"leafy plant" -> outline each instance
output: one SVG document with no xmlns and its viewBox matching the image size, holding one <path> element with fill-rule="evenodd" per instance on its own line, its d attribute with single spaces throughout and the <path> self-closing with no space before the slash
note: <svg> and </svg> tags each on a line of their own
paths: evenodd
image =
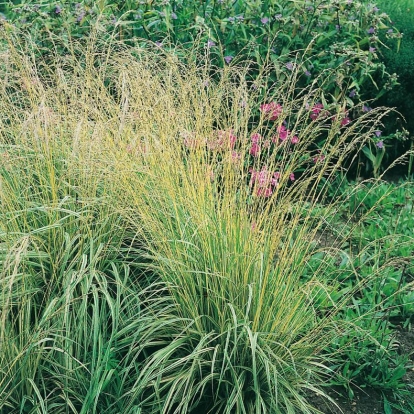
<svg viewBox="0 0 414 414">
<path fill-rule="evenodd" d="M 2 78 L 0 106 L 2 163 L 0 170 L 1 234 L 1 331 L 10 341 L 0 341 L 0 409 L 31 412 L 71 409 L 75 413 L 258 412 L 318 412 L 305 397 L 307 389 L 326 396 L 320 385 L 332 376 L 332 367 L 340 355 L 338 349 L 328 352 L 335 339 L 371 335 L 367 317 L 388 310 L 369 289 L 386 273 L 391 290 L 394 275 L 381 261 L 383 251 L 367 248 L 354 261 L 377 263 L 375 275 L 361 274 L 345 266 L 336 275 L 331 271 L 336 262 L 317 246 L 318 235 L 331 230 L 315 211 L 334 218 L 342 199 L 327 203 L 328 184 L 337 176 L 345 158 L 366 144 L 388 110 L 381 107 L 345 123 L 345 100 L 324 108 L 321 90 L 314 85 L 296 89 L 302 68 L 288 69 L 271 88 L 264 77 L 262 91 L 253 90 L 245 75 L 248 68 L 228 66 L 218 70 L 207 58 L 201 62 L 193 51 L 186 66 L 172 52 L 116 45 L 71 43 L 73 54 L 35 57 L 12 36 L 0 68 Z M 399 377 L 390 366 L 368 375 L 398 391 Z M 345 226 L 336 235 L 340 244 L 347 243 L 353 231 Z M 364 278 L 364 282 L 345 287 L 340 276 Z M 353 300 L 360 300 L 345 320 L 340 318 Z M 280 68 L 277 63 L 261 72 L 263 77 Z M 377 348 L 370 347 L 371 354 L 378 358 Z M 251 151 L 254 143 L 260 146 L 260 152 Z"/>
<path fill-rule="evenodd" d="M 378 35 L 390 29 L 388 15 L 380 12 L 374 4 L 356 1 L 338 0 L 334 2 L 288 0 L 278 3 L 269 0 L 261 2 L 253 1 L 223 1 L 211 0 L 188 3 L 178 0 L 167 2 L 158 0 L 150 2 L 131 0 L 121 3 L 108 0 L 93 2 L 87 0 L 76 3 L 67 1 L 52 2 L 42 0 L 37 2 L 25 1 L 10 7 L 6 15 L 15 26 L 28 33 L 45 53 L 55 44 L 57 35 L 60 39 L 61 53 L 67 53 L 71 39 L 86 39 L 91 32 L 106 39 L 114 37 L 128 43 L 155 43 L 161 48 L 178 44 L 191 46 L 195 43 L 200 43 L 218 66 L 225 66 L 233 61 L 250 59 L 255 62 L 254 71 L 249 74 L 254 79 L 264 63 L 283 57 L 283 64 L 292 68 L 296 63 L 298 54 L 306 57 L 306 65 L 302 66 L 302 85 L 311 83 L 329 68 L 330 78 L 324 85 L 326 96 L 332 95 L 335 100 L 346 96 L 349 101 L 358 96 L 362 86 L 378 71 L 384 72 L 384 67 L 378 59 L 378 50 L 383 46 Z M 394 28 L 394 32 L 387 32 L 387 37 L 399 37 Z M 377 94 L 382 94 L 381 86 L 377 86 Z M 275 81 L 272 75 L 268 81 Z M 368 99 L 376 95 L 370 93 Z"/>
<path fill-rule="evenodd" d="M 412 115 L 414 109 L 412 104 L 413 100 L 411 92 L 413 89 L 412 81 L 413 59 L 413 44 L 414 40 L 413 21 L 414 4 L 412 0 L 403 0 L 395 2 L 391 2 L 380 0 L 377 2 L 380 9 L 389 15 L 394 25 L 401 34 L 401 38 L 398 42 L 392 43 L 388 43 L 389 47 L 382 50 L 380 57 L 381 60 L 387 68 L 388 72 L 392 73 L 397 82 L 388 92 L 381 97 L 377 104 L 395 107 L 398 109 L 398 113 L 393 114 L 387 122 L 385 132 L 387 134 L 394 134 L 396 130 L 398 136 L 387 149 L 389 153 L 389 159 L 387 165 L 398 156 L 408 150 L 414 148 L 412 139 L 414 127 Z M 400 167 L 395 169 L 400 173 L 408 173 L 409 177 L 413 172 L 412 165 L 413 161 L 411 156 L 408 171 Z M 388 32 L 380 37 L 382 41 L 388 34 Z"/>
</svg>

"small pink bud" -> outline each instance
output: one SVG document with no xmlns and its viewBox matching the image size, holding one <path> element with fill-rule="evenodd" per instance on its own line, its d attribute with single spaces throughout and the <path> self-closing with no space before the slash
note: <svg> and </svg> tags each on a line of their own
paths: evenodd
<svg viewBox="0 0 414 414">
<path fill-rule="evenodd" d="M 259 155 L 260 153 L 260 147 L 257 143 L 253 143 L 250 149 L 250 154 L 255 157 Z"/>
<path fill-rule="evenodd" d="M 258 133 L 255 133 L 251 135 L 251 140 L 253 144 L 258 144 L 262 140 L 262 136 Z"/>
</svg>

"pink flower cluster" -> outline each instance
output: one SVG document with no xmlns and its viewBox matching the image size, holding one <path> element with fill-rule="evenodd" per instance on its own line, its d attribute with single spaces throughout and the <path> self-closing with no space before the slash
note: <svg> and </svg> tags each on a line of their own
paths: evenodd
<svg viewBox="0 0 414 414">
<path fill-rule="evenodd" d="M 341 126 L 345 126 L 349 124 L 351 121 L 351 119 L 347 116 L 343 118 L 342 118 L 341 122 Z"/>
<path fill-rule="evenodd" d="M 272 138 L 272 142 L 276 143 L 277 144 L 279 140 L 283 142 L 289 137 L 292 144 L 296 145 L 299 141 L 299 138 L 295 135 L 290 137 L 291 133 L 292 132 L 283 125 L 281 125 L 277 128 L 276 135 Z"/>
<path fill-rule="evenodd" d="M 329 113 L 323 109 L 323 104 L 319 103 L 317 103 L 312 107 L 310 117 L 313 120 L 315 120 L 321 117 L 326 118 L 326 117 Z"/>
<path fill-rule="evenodd" d="M 264 114 L 266 118 L 272 121 L 275 121 L 281 114 L 283 109 L 281 105 L 275 102 L 269 102 L 271 103 L 266 103 L 261 105 L 260 107 L 260 111 Z"/>
<path fill-rule="evenodd" d="M 261 150 L 260 144 L 262 140 L 262 136 L 258 133 L 255 133 L 251 135 L 251 139 L 252 143 L 250 150 L 250 154 L 255 157 L 256 157 L 260 154 L 260 150 Z"/>
<path fill-rule="evenodd" d="M 266 198 L 270 197 L 273 193 L 274 188 L 279 184 L 279 180 L 281 176 L 280 172 L 274 172 L 268 171 L 266 167 L 264 167 L 260 170 L 255 170 L 252 168 L 248 169 L 251 175 L 249 186 L 254 189 L 254 195 Z M 293 172 L 288 176 L 292 182 L 296 180 Z"/>
<path fill-rule="evenodd" d="M 321 103 L 317 103 L 311 108 L 310 118 L 313 120 L 319 119 L 323 119 L 327 118 L 331 115 L 329 111 L 325 110 L 324 109 L 323 105 Z M 347 125 L 351 122 L 351 120 L 348 116 L 348 115 L 347 111 L 344 111 L 344 114 L 341 119 L 341 126 L 343 127 Z M 333 123 L 339 117 L 335 116 L 331 116 L 330 118 Z"/>
<path fill-rule="evenodd" d="M 261 148 L 269 148 L 272 142 L 275 144 L 286 141 L 290 136 L 290 142 L 294 145 L 299 143 L 299 138 L 295 135 L 291 136 L 291 131 L 284 126 L 285 125 L 280 125 L 276 131 L 276 135 L 272 137 L 271 142 L 268 140 L 264 140 L 260 133 L 255 133 L 251 135 L 251 141 L 252 143 L 250 149 L 250 154 L 254 157 L 260 156 Z"/>
<path fill-rule="evenodd" d="M 338 114 L 337 117 L 333 117 L 332 121 L 334 122 L 334 120 L 339 119 L 341 119 L 340 126 L 341 124 L 341 127 L 347 126 L 351 121 L 351 120 L 348 115 L 348 112 L 345 110 L 344 109 L 342 114 Z"/>
<path fill-rule="evenodd" d="M 268 171 L 266 167 L 264 167 L 260 170 L 255 170 L 252 168 L 248 169 L 251 174 L 250 187 L 254 187 L 254 194 L 257 196 L 266 198 L 271 196 L 273 192 L 273 188 L 278 185 L 278 181 L 280 177 L 280 173 Z"/>
<path fill-rule="evenodd" d="M 313 161 L 316 165 L 316 163 L 323 162 L 325 159 L 325 155 L 324 155 L 319 151 L 317 155 L 313 158 Z"/>
<path fill-rule="evenodd" d="M 213 133 L 212 138 L 207 141 L 207 146 L 210 150 L 221 151 L 226 150 L 224 149 L 229 149 L 233 150 L 236 142 L 237 138 L 234 134 L 234 130 L 218 130 Z"/>
</svg>

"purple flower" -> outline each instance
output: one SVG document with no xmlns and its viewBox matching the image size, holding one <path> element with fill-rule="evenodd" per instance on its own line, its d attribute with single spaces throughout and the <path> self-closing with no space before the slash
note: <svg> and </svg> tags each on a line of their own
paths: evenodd
<svg viewBox="0 0 414 414">
<path fill-rule="evenodd" d="M 390 34 L 394 33 L 393 32 L 393 29 L 388 29 L 387 33 Z"/>
<path fill-rule="evenodd" d="M 274 16 L 275 20 L 277 20 L 278 21 L 282 19 L 282 14 L 277 14 Z"/>
<path fill-rule="evenodd" d="M 370 27 L 367 31 L 368 34 L 374 34 L 375 32 L 375 28 L 374 27 Z"/>
<path fill-rule="evenodd" d="M 379 8 L 375 6 L 372 8 L 372 11 L 375 13 L 379 11 Z"/>
<path fill-rule="evenodd" d="M 76 19 L 76 20 L 79 24 L 83 19 L 85 17 L 86 13 L 83 9 L 79 14 Z"/>
<path fill-rule="evenodd" d="M 294 66 L 293 62 L 289 62 L 284 66 L 289 70 L 293 70 Z"/>
<path fill-rule="evenodd" d="M 369 112 L 373 109 L 372 108 L 365 105 L 363 105 L 362 108 L 362 112 Z"/>
<path fill-rule="evenodd" d="M 55 9 L 55 14 L 60 14 L 62 12 L 62 8 L 60 6 L 56 6 Z"/>
<path fill-rule="evenodd" d="M 373 47 L 369 47 L 369 51 L 370 53 L 374 53 L 376 49 Z"/>
<path fill-rule="evenodd" d="M 207 42 L 207 48 L 208 48 L 216 46 L 216 43 L 213 41 L 209 39 Z"/>
<path fill-rule="evenodd" d="M 155 44 L 157 47 L 162 47 L 162 42 L 158 41 L 156 41 Z"/>
<path fill-rule="evenodd" d="M 224 59 L 227 64 L 230 64 L 231 60 L 232 62 L 233 56 L 229 55 L 228 56 L 224 56 Z"/>
<path fill-rule="evenodd" d="M 269 22 L 269 18 L 268 17 L 265 17 L 261 18 L 261 23 L 265 25 L 266 24 Z"/>
<path fill-rule="evenodd" d="M 309 77 L 311 76 L 311 72 L 308 70 L 306 70 L 305 73 L 306 76 Z"/>
<path fill-rule="evenodd" d="M 236 16 L 237 20 L 241 21 L 245 20 L 244 19 L 243 15 L 238 15 L 240 16 Z"/>
<path fill-rule="evenodd" d="M 378 130 L 374 131 L 374 132 L 376 136 L 376 137 L 380 137 L 382 135 L 382 131 Z"/>
<path fill-rule="evenodd" d="M 171 18 L 174 20 L 178 19 L 177 18 L 177 16 L 175 12 L 172 12 L 171 14 Z"/>
<path fill-rule="evenodd" d="M 235 21 L 235 17 L 229 17 L 228 20 L 230 22 L 234 22 Z"/>
<path fill-rule="evenodd" d="M 384 145 L 383 141 L 380 141 L 376 143 L 376 147 L 380 149 L 384 149 Z"/>
<path fill-rule="evenodd" d="M 351 98 L 355 97 L 356 95 L 356 90 L 354 89 L 350 91 L 349 96 Z"/>
</svg>

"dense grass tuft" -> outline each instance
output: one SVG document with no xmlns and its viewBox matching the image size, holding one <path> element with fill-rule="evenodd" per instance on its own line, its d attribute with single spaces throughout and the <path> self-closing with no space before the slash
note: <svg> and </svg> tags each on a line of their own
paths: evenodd
<svg viewBox="0 0 414 414">
<path fill-rule="evenodd" d="M 320 383 L 333 372 L 327 367 L 335 355 L 321 354 L 334 339 L 353 330 L 352 320 L 342 324 L 337 316 L 349 302 L 352 290 L 334 301 L 337 286 L 329 276 L 329 263 L 322 260 L 309 278 L 309 262 L 317 250 L 316 238 L 328 229 L 320 215 L 311 214 L 325 199 L 328 182 L 336 176 L 344 159 L 366 143 L 387 111 L 382 108 L 360 116 L 347 125 L 341 123 L 345 105 L 341 103 L 328 117 L 311 120 L 310 112 L 320 100 L 320 91 L 311 87 L 298 92 L 295 87 L 300 67 L 270 90 L 253 90 L 244 82 L 245 67 L 214 69 L 203 59 L 204 65 L 179 63 L 174 55 L 117 46 L 102 50 L 91 46 L 80 63 L 72 55 L 57 59 L 47 68 L 11 46 L 3 55 L 1 95 L 0 241 L 1 245 L 0 408 L 5 412 L 142 413 L 317 413 L 305 400 L 308 390 L 324 395 Z M 280 142 L 263 146 L 260 156 L 251 155 L 251 133 L 260 133 L 265 141 L 275 135 L 285 119 L 298 143 Z M 261 103 L 279 101 L 283 111 L 273 123 L 259 107 Z M 279 174 L 264 198 L 260 181 L 251 178 L 259 170 L 266 181 L 268 172 Z M 313 143 L 323 135 L 325 144 L 317 149 Z M 280 68 L 275 65 L 265 69 L 263 76 Z M 335 208 L 335 201 L 326 206 L 327 214 Z M 346 231 L 336 240 L 347 239 Z"/>
</svg>

